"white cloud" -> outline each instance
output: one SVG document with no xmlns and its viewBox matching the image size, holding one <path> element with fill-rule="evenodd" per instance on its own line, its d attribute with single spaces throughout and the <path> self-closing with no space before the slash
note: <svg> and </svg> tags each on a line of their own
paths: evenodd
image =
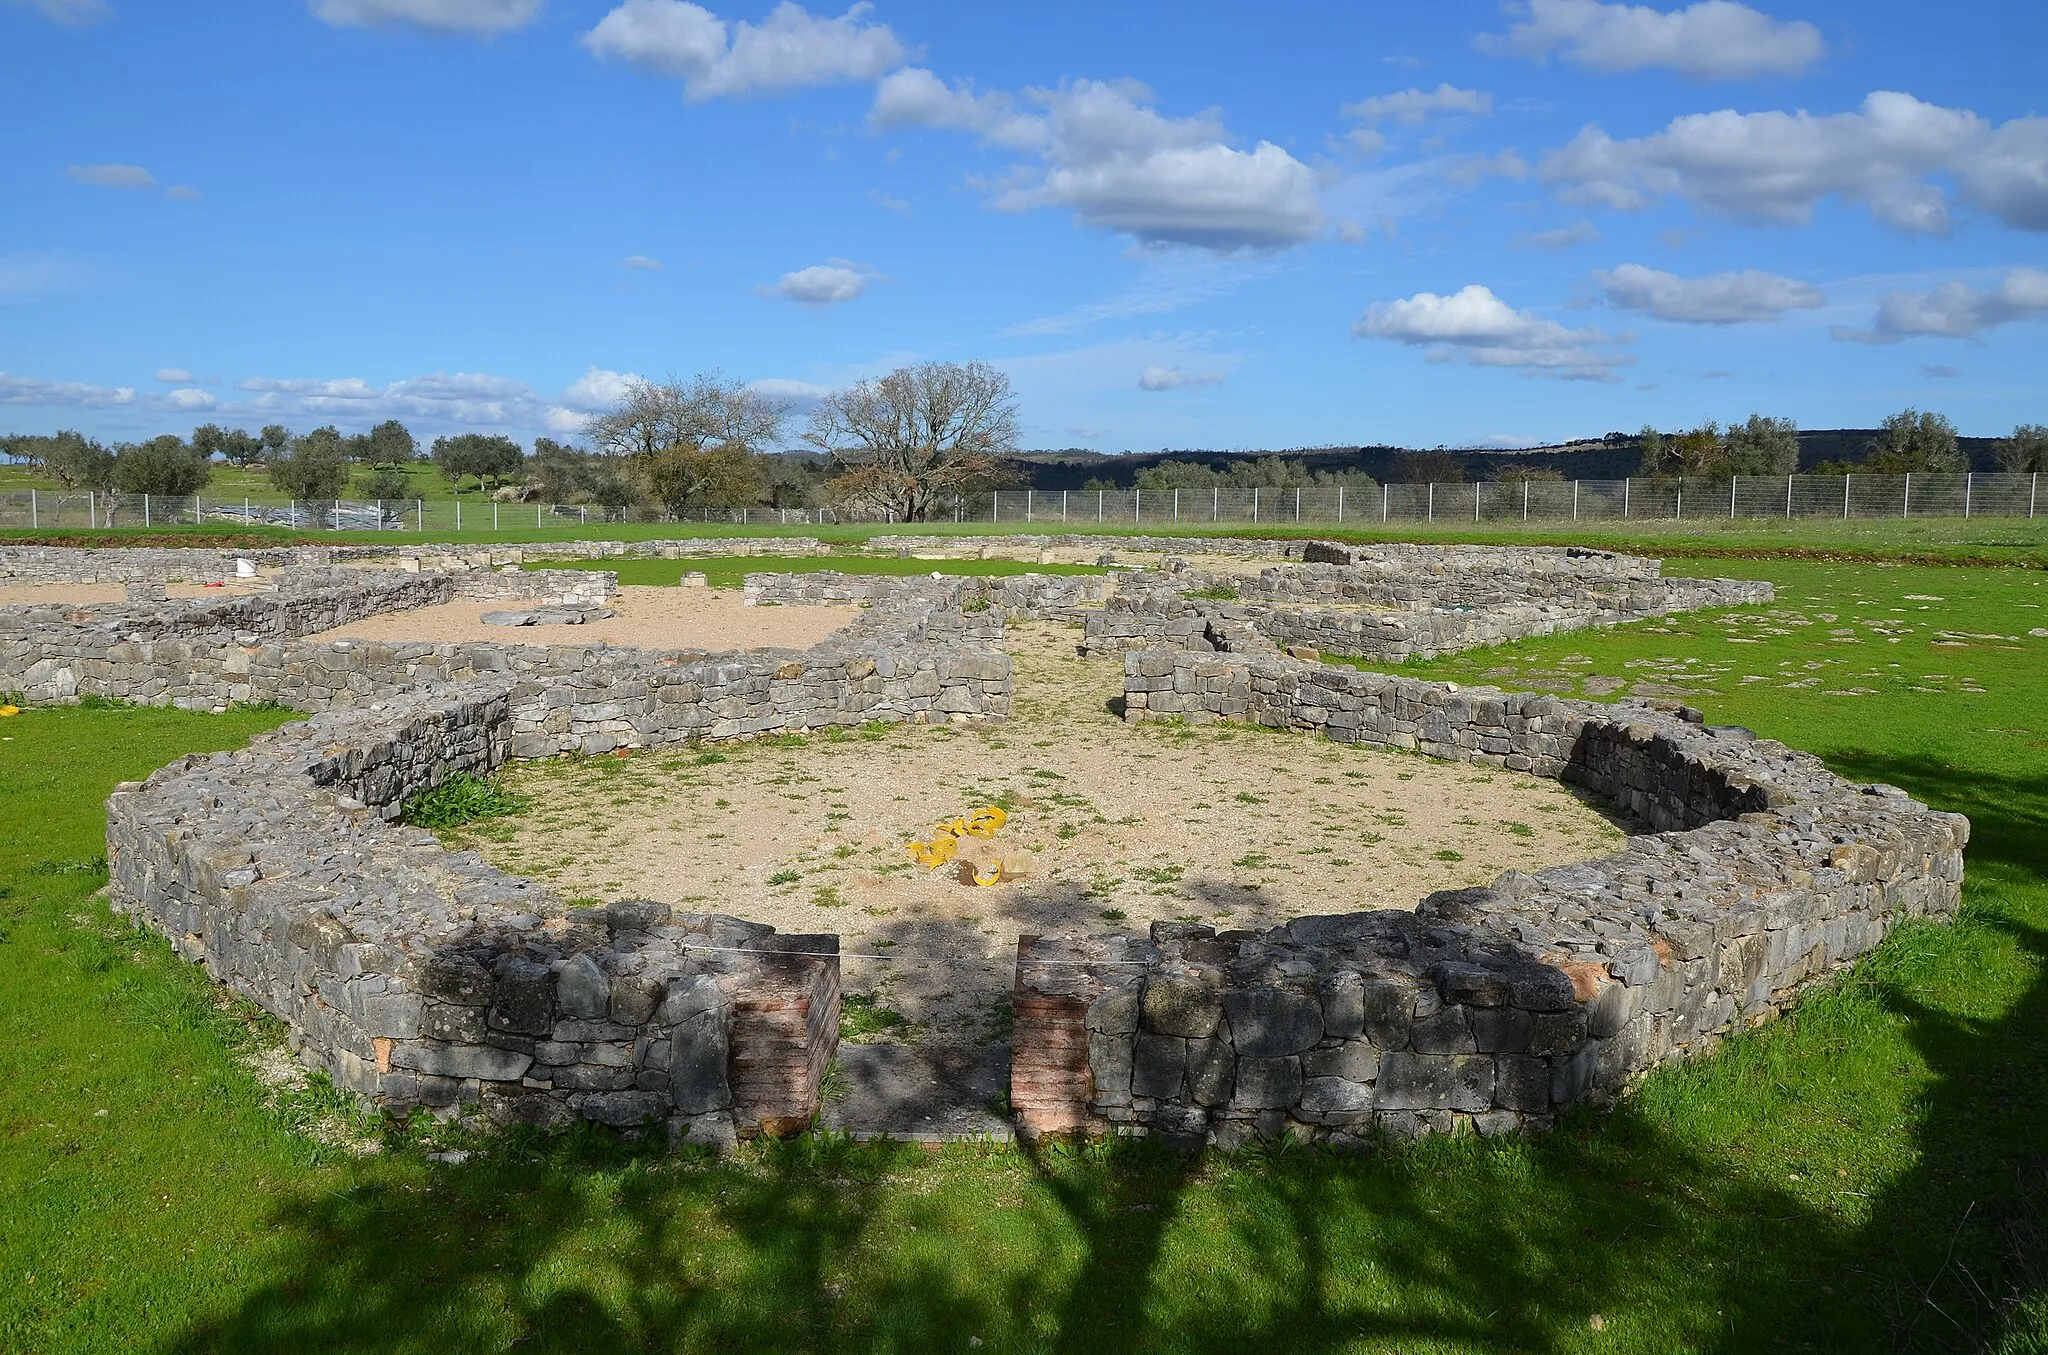
<svg viewBox="0 0 2048 1355">
<path fill-rule="evenodd" d="M 1506 33 L 1481 35 L 1474 44 L 1484 53 L 1545 59 L 1554 52 L 1574 64 L 1605 72 L 1623 72 L 1663 66 L 1697 79 L 1744 79 L 1767 75 L 1796 76 L 1822 57 L 1825 48 L 1817 27 L 1805 21 L 1779 21 L 1734 0 L 1703 0 L 1673 12 L 1662 12 L 1646 6 L 1602 3 L 1598 0 L 1526 0 L 1523 19 L 1510 25 Z"/>
<path fill-rule="evenodd" d="M 1457 88 L 1445 82 L 1432 91 L 1414 88 L 1390 94 L 1370 97 L 1342 106 L 1342 115 L 1372 125 L 1392 122 L 1405 126 L 1417 126 L 1433 115 L 1454 114 L 1490 116 L 1493 111 L 1492 95 L 1486 92 Z"/>
<path fill-rule="evenodd" d="M 159 185 L 153 175 L 141 166 L 108 163 L 87 165 L 70 164 L 64 172 L 67 178 L 87 185 L 104 188 L 143 191 L 153 190 Z"/>
<path fill-rule="evenodd" d="M 1944 234 L 1949 230 L 1951 197 L 1928 177 L 1945 173 L 1956 181 L 1955 201 L 1987 211 L 2018 229 L 2048 230 L 2048 117 L 2020 118 L 1996 127 L 1969 111 L 1943 108 L 1899 92 L 1877 91 L 1867 96 L 1859 111 L 1823 116 L 1775 111 L 1747 114 L 1727 110 L 1682 116 L 1651 137 L 1618 141 L 1590 124 L 1574 140 L 1543 158 L 1540 173 L 1566 200 L 1634 211 L 1664 196 L 1679 196 L 1721 216 L 1806 225 L 1819 201 L 1830 196 L 1866 207 L 1877 220 L 1909 233 Z"/>
<path fill-rule="evenodd" d="M 1512 243 L 1520 247 L 1541 250 L 1558 250 L 1598 240 L 1601 235 L 1590 221 L 1582 219 L 1567 226 L 1530 233 L 1516 237 Z"/>
<path fill-rule="evenodd" d="M 155 373 L 155 380 L 160 383 L 173 384 L 184 384 L 197 380 L 190 371 L 180 368 L 160 368 Z"/>
<path fill-rule="evenodd" d="M 107 387 L 78 382 L 52 381 L 0 371 L 0 404 L 28 405 L 90 409 L 102 409 L 131 405 L 136 402 L 136 390 L 131 387 Z"/>
<path fill-rule="evenodd" d="M 393 24 L 406 25 L 442 32 L 490 36 L 516 29 L 531 23 L 540 13 L 541 0 L 311 0 L 310 9 L 317 18 L 333 26 L 380 27 Z"/>
<path fill-rule="evenodd" d="M 2048 316 L 2048 271 L 2023 267 L 2010 269 L 1993 288 L 1978 290 L 1958 280 L 1926 293 L 1894 292 L 1882 296 L 1870 330 L 1837 326 L 1831 331 L 1836 339 L 1881 344 L 1896 343 L 1907 337 L 1975 338 L 1984 331 L 2005 324 Z"/>
<path fill-rule="evenodd" d="M 1817 308 L 1826 303 L 1822 292 L 1801 281 L 1753 269 L 1687 278 L 1629 262 L 1611 270 L 1597 270 L 1592 274 L 1610 305 L 1622 309 L 1641 311 L 1671 322 L 1719 325 L 1775 319 L 1788 310 Z"/>
<path fill-rule="evenodd" d="M 815 265 L 783 274 L 776 284 L 757 289 L 763 294 L 818 308 L 859 299 L 870 281 L 881 280 L 881 275 L 869 266 L 842 259 L 832 259 L 821 265 Z"/>
<path fill-rule="evenodd" d="M 1224 371 L 1188 372 L 1178 367 L 1148 363 L 1139 377 L 1138 387 L 1146 391 L 1167 391 L 1189 386 L 1221 385 L 1228 378 Z"/>
<path fill-rule="evenodd" d="M 99 22 L 111 16 L 113 12 L 106 0 L 6 0 L 16 7 L 35 9 L 52 21 L 71 26 L 85 26 Z"/>
<path fill-rule="evenodd" d="M 575 410 L 594 413 L 615 404 L 622 399 L 631 383 L 641 379 L 637 374 L 617 372 L 592 365 L 586 373 L 562 392 L 560 399 L 562 405 Z"/>
<path fill-rule="evenodd" d="M 621 260 L 621 266 L 628 269 L 652 271 L 660 271 L 664 267 L 660 261 L 644 254 L 632 254 Z"/>
<path fill-rule="evenodd" d="M 218 401 L 211 393 L 195 388 L 184 388 L 171 391 L 163 398 L 169 409 L 185 412 L 192 412 L 213 409 Z"/>
<path fill-rule="evenodd" d="M 1001 92 L 978 93 L 966 86 L 948 87 L 928 70 L 899 71 L 880 83 L 869 118 L 875 128 L 921 126 L 971 133 L 992 144 L 1037 155 L 1038 166 L 1019 166 L 983 186 L 998 211 L 1069 208 L 1083 224 L 1129 234 L 1148 244 L 1180 244 L 1218 250 L 1278 248 L 1311 239 L 1324 223 L 1312 170 L 1276 144 L 1260 141 L 1250 151 L 1236 148 L 1213 111 L 1182 119 L 1164 117 L 1151 107 L 1152 93 L 1137 82 L 1077 80 L 1056 89 L 1026 89 L 1023 102 Z"/>
<path fill-rule="evenodd" d="M 869 201 L 887 210 L 900 215 L 909 215 L 912 210 L 912 204 L 906 200 L 895 198 L 882 189 L 870 189 L 866 195 Z"/>
<path fill-rule="evenodd" d="M 1391 340 L 1427 349 L 1427 361 L 1440 363 L 1462 360 L 1472 365 L 1502 367 L 1563 379 L 1617 380 L 1613 369 L 1634 364 L 1634 356 L 1602 350 L 1618 340 L 1595 329 L 1576 330 L 1509 306 L 1483 285 L 1471 284 L 1449 296 L 1424 291 L 1409 298 L 1373 304 L 1353 326 L 1354 336 Z"/>
<path fill-rule="evenodd" d="M 789 0 L 777 4 L 760 24 L 726 21 L 688 0 L 624 0 L 581 38 L 585 47 L 600 58 L 613 58 L 684 81 L 686 97 L 694 100 L 874 79 L 902 64 L 907 54 L 890 28 L 868 21 L 873 5 L 857 3 L 837 18 L 815 16 Z"/>
</svg>

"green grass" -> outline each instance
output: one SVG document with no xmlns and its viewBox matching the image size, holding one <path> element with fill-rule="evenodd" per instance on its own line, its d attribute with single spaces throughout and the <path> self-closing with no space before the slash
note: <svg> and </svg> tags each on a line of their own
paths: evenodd
<svg viewBox="0 0 2048 1355">
<path fill-rule="evenodd" d="M 1107 572 L 1099 567 L 1033 563 L 1000 559 L 923 560 L 849 554 L 796 557 L 754 556 L 710 556 L 687 560 L 645 559 L 617 559 L 582 561 L 540 561 L 527 564 L 526 569 L 566 568 L 617 572 L 621 585 L 679 585 L 685 572 L 704 571 L 709 587 L 735 589 L 742 587 L 747 573 L 835 571 L 866 576 L 927 577 L 936 572 L 952 577 L 1007 577 L 1033 573 L 1052 575 L 1098 575 Z"/>
<path fill-rule="evenodd" d="M 1120 536 L 1427 541 L 1594 547 L 1659 555 L 1805 557 L 1945 563 L 1986 563 L 2048 568 L 2048 513 L 2034 519 L 1879 519 L 1844 522 L 1832 519 L 1687 520 L 1683 522 L 1485 523 L 1301 526 L 1234 524 L 1097 528 L 1090 534 Z M 501 531 L 475 529 L 489 506 L 465 507 L 465 528 L 458 532 L 430 509 L 426 531 L 300 533 L 284 528 L 221 529 L 218 525 L 104 531 L 3 529 L 0 541 L 133 542 L 161 540 L 186 544 L 382 543 L 435 542 L 510 544 L 563 540 L 719 539 L 799 536 L 852 547 L 878 536 L 976 537 L 1057 532 L 1057 523 L 939 523 L 794 526 L 551 521 L 540 528 L 517 525 L 517 514 L 507 507 Z"/>
<path fill-rule="evenodd" d="M 2042 1351 L 2048 1341 L 2048 683 L 2046 577 L 2035 571 L 1730 562 L 1781 583 L 1782 603 L 1735 624 L 1712 616 L 1507 647 L 1411 670 L 1472 683 L 1546 672 L 1671 683 L 1666 668 L 1728 666 L 1681 699 L 1823 755 L 1845 775 L 1893 782 L 1974 819 L 1965 909 L 1955 926 L 1905 926 L 1849 978 L 1700 1063 L 1658 1073 L 1610 1115 L 1575 1115 L 1556 1133 L 1525 1141 L 1436 1142 L 1353 1160 L 1282 1147 L 1230 1159 L 1124 1149 L 891 1148 L 813 1137 L 716 1162 L 591 1134 L 478 1140 L 462 1165 L 427 1162 L 419 1134 L 397 1133 L 371 1158 L 324 1147 L 304 1133 L 306 1107 L 272 1100 L 237 1060 L 276 1032 L 94 901 L 105 790 L 182 752 L 232 743 L 280 716 L 33 710 L 0 726 L 0 989 L 0 1350 L 859 1350 L 1230 1351 Z M 1771 622 L 1765 611 L 1835 614 L 1844 624 Z M 1935 643 L 1940 631 L 2019 638 Z"/>
<path fill-rule="evenodd" d="M 438 785 L 409 799 L 404 805 L 402 817 L 406 823 L 435 830 L 452 829 L 471 822 L 522 813 L 529 805 L 528 799 L 503 789 L 488 778 L 457 772 L 448 776 Z"/>
</svg>

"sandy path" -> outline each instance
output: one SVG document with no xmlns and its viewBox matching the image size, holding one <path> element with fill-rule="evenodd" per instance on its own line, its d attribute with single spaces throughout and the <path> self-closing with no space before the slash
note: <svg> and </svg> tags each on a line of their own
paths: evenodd
<svg viewBox="0 0 2048 1355">
<path fill-rule="evenodd" d="M 517 602 L 458 602 L 371 617 L 310 637 L 319 640 L 347 637 L 390 641 L 497 642 L 512 644 L 614 644 L 656 649 L 692 649 L 712 652 L 766 648 L 809 648 L 857 616 L 859 608 L 835 606 L 745 606 L 738 591 L 666 586 L 626 586 L 609 605 L 620 614 L 614 618 L 577 625 L 510 627 L 484 625 L 479 618 L 485 611 L 518 610 L 532 604 Z"/>
<path fill-rule="evenodd" d="M 833 737 L 734 744 L 699 754 L 515 763 L 506 782 L 534 800 L 527 814 L 482 825 L 468 840 L 502 868 L 551 882 L 564 896 L 591 899 L 643 896 L 768 922 L 786 931 L 840 933 L 848 959 L 846 982 L 909 1017 L 912 1037 L 968 1045 L 998 1035 L 1018 933 L 1130 929 L 1167 917 L 1254 928 L 1297 914 L 1408 906 L 1433 889 L 1488 882 L 1502 870 L 1576 860 L 1617 846 L 1620 831 L 1558 783 L 1250 729 L 1126 726 L 1106 704 L 1120 693 L 1120 665 L 1073 657 L 1078 628 L 1026 622 L 1009 628 L 1017 683 L 1017 716 L 1007 724 L 968 728 L 878 728 Z M 986 848 L 1030 866 L 1029 878 L 980 889 L 913 864 L 903 846 L 935 822 L 998 800 L 1011 807 L 1010 821 Z"/>
</svg>

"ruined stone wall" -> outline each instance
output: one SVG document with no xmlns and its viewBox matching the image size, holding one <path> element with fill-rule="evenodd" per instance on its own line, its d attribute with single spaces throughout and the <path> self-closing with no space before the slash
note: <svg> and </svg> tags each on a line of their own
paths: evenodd
<svg viewBox="0 0 2048 1355">
<path fill-rule="evenodd" d="M 745 575 L 744 590 L 747 605 L 833 605 L 862 604 L 911 590 L 928 590 L 936 603 L 973 609 L 968 616 L 993 608 L 1006 619 L 1049 618 L 1078 622 L 1085 611 L 1101 605 L 1111 590 L 1111 581 L 1103 575 L 1038 575 L 906 580 L 894 576 L 848 574 L 836 571 L 809 571 L 801 573 L 762 573 Z"/>
<path fill-rule="evenodd" d="M 1480 559 L 1446 572 L 1405 577 L 1359 566 L 1312 566 L 1266 570 L 1253 580 L 1186 572 L 1168 574 L 1141 572 L 1116 576 L 1116 591 L 1102 610 L 1086 617 L 1085 651 L 1096 655 L 1142 649 L 1249 652 L 1271 647 L 1253 639 L 1394 663 L 1586 628 L 1614 625 L 1675 612 L 1770 601 L 1773 586 L 1761 581 L 1666 579 L 1652 573 L 1615 577 L 1599 571 L 1588 577 L 1559 569 L 1522 573 Z M 1435 548 L 1441 557 L 1455 560 L 1457 548 Z M 1593 562 L 1603 568 L 1618 558 L 1602 555 Z M 1201 592 L 1229 593 L 1232 597 L 1198 597 Z"/>
<path fill-rule="evenodd" d="M 836 936 L 781 936 L 764 926 L 631 900 L 596 909 L 567 909 L 542 885 L 501 874 L 471 853 L 447 853 L 429 833 L 386 823 L 403 801 L 455 771 L 488 772 L 513 746 L 510 688 L 503 679 L 479 679 L 425 695 L 391 696 L 374 708 L 330 712 L 260 737 L 242 751 L 186 758 L 109 797 L 107 846 L 114 907 L 158 930 L 219 980 L 285 1021 L 298 1058 L 388 1111 L 475 1106 L 501 1122 L 556 1123 L 579 1117 L 624 1127 L 665 1120 L 672 1133 L 720 1145 L 744 1135 L 787 1132 L 810 1122 L 838 1031 L 839 977 Z"/>
<path fill-rule="evenodd" d="M 1025 938 L 1019 948 L 1012 1100 L 1030 1132 L 1123 1128 L 1227 1145 L 1290 1131 L 1317 1141 L 1363 1146 L 1373 1135 L 1541 1128 L 1574 1103 L 1605 1100 L 1657 1063 L 1704 1053 L 1730 1031 L 1773 1015 L 1801 989 L 1873 949 L 1900 919 L 1955 911 L 1969 826 L 1962 816 L 1931 811 L 1894 787 L 1845 783 L 1813 758 L 1733 728 L 1702 728 L 1695 712 L 1628 702 L 1615 706 L 1428 683 L 1275 659 L 1252 660 L 1184 654 L 1127 656 L 1127 718 L 1233 719 L 1570 781 L 1587 787 L 1654 829 L 1608 857 L 1429 896 L 1415 909 L 1300 918 L 1264 933 L 1156 923 L 1151 937 Z"/>
</svg>

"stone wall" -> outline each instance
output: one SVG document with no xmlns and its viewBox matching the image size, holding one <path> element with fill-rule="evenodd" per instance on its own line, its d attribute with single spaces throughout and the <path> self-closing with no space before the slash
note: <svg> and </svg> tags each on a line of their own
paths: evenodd
<svg viewBox="0 0 2048 1355">
<path fill-rule="evenodd" d="M 1431 547 L 1428 557 L 1438 568 L 1407 574 L 1371 565 L 1314 565 L 1269 569 L 1252 579 L 1189 572 L 1120 574 L 1104 609 L 1087 616 L 1084 651 L 1095 654 L 1167 649 L 1252 653 L 1279 644 L 1394 663 L 1529 638 L 1703 608 L 1766 602 L 1774 595 L 1770 584 L 1758 581 L 1673 579 L 1637 570 L 1628 558 L 1588 552 L 1588 574 L 1580 574 L 1556 551 L 1527 573 L 1513 567 L 1521 553 L 1484 549 L 1482 558 L 1462 559 L 1459 548 Z M 1198 597 L 1203 591 L 1234 596 Z"/>
<path fill-rule="evenodd" d="M 1968 820 L 1929 809 L 1893 787 L 1843 782 L 1813 758 L 1733 728 L 1702 728 L 1697 713 L 1662 703 L 1611 706 L 1423 682 L 1281 660 L 1180 654 L 1127 656 L 1127 718 L 1233 719 L 1570 781 L 1592 790 L 1652 829 L 1612 856 L 1431 895 L 1415 909 L 1300 918 L 1264 933 L 1157 923 L 1150 937 L 1025 938 L 1019 946 L 1012 1098 L 1027 1132 L 1127 1130 L 1228 1145 L 1287 1132 L 1338 1145 L 1364 1145 L 1374 1136 L 1543 1127 L 1572 1104 L 1604 1101 L 1650 1067 L 1710 1050 L 1727 1032 L 1772 1016 L 1800 990 L 1872 950 L 1901 918 L 1951 914 L 1958 904 Z"/>
<path fill-rule="evenodd" d="M 107 849 L 114 907 L 159 930 L 219 980 L 285 1021 L 298 1058 L 388 1111 L 475 1106 L 501 1122 L 556 1123 L 579 1117 L 628 1128 L 664 1120 L 672 1133 L 714 1143 L 807 1126 L 817 1109 L 819 1080 L 836 1044 L 840 995 L 836 936 L 781 936 L 768 927 L 631 900 L 595 909 L 567 909 L 542 885 L 501 874 L 470 853 L 446 853 L 430 833 L 387 823 L 405 799 L 455 771 L 488 772 L 513 748 L 510 689 L 502 679 L 483 679 L 285 726 L 237 752 L 188 757 L 109 797 Z"/>
<path fill-rule="evenodd" d="M 993 608 L 1005 619 L 1050 618 L 1078 623 L 1087 610 L 1100 606 L 1110 593 L 1111 581 L 1104 575 L 1030 575 L 906 581 L 899 577 L 822 571 L 748 574 L 743 581 L 746 605 L 859 605 L 902 592 L 907 587 L 936 589 L 950 603 L 956 597 L 969 616 Z"/>
</svg>

